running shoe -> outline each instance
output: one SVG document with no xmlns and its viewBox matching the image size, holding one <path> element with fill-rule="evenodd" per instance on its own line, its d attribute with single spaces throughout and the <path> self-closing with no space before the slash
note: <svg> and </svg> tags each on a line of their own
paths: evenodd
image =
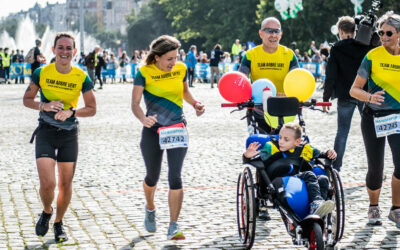
<svg viewBox="0 0 400 250">
<path fill-rule="evenodd" d="M 145 228 L 148 232 L 152 233 L 156 232 L 156 220 L 155 216 L 156 214 L 156 210 L 153 210 L 151 211 L 146 208 L 145 209 L 145 217 L 144 224 Z"/>
<path fill-rule="evenodd" d="M 379 206 L 370 206 L 368 212 L 368 217 L 369 221 L 368 224 L 373 225 L 382 225 L 381 212 Z"/>
<path fill-rule="evenodd" d="M 317 215 L 322 218 L 329 214 L 334 209 L 335 203 L 331 200 L 323 201 L 325 200 L 315 200 L 317 201 L 313 201 L 310 205 L 310 214 L 313 214 Z"/>
<path fill-rule="evenodd" d="M 49 222 L 51 218 L 52 214 L 53 213 L 48 214 L 44 212 L 46 211 L 42 211 L 42 213 L 38 221 L 37 221 L 35 229 L 36 235 L 40 236 L 44 236 L 47 234 L 49 227 Z"/>
<path fill-rule="evenodd" d="M 64 242 L 68 240 L 68 237 L 66 233 L 65 232 L 62 221 L 56 223 L 55 224 L 54 222 L 53 227 L 55 239 L 56 242 L 59 243 Z"/>
<path fill-rule="evenodd" d="M 393 209 L 395 210 L 391 210 L 388 217 L 391 221 L 395 222 L 397 228 L 400 228 L 400 209 Z"/>
<path fill-rule="evenodd" d="M 168 229 L 167 238 L 169 240 L 184 240 L 185 238 L 185 237 L 182 232 L 181 232 L 177 223 L 177 222 L 172 221 L 174 222 L 171 222 Z"/>
</svg>

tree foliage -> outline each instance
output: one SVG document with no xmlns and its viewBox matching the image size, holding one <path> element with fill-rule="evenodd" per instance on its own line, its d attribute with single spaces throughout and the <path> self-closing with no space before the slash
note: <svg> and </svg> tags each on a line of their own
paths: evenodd
<svg viewBox="0 0 400 250">
<path fill-rule="evenodd" d="M 159 36 L 164 34 L 173 35 L 175 30 L 172 28 L 170 20 L 167 19 L 167 14 L 165 10 L 159 1 L 154 0 L 150 0 L 148 4 L 144 4 L 141 9 L 139 14 L 135 15 L 134 11 L 125 18 L 129 24 L 127 31 L 128 35 L 128 39 L 129 43 L 128 46 L 131 51 L 135 49 L 143 49 L 147 48 L 152 40 Z"/>
</svg>

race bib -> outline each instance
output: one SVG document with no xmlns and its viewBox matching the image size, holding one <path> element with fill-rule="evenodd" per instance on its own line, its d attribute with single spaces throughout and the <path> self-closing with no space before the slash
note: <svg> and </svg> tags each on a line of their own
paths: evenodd
<svg viewBox="0 0 400 250">
<path fill-rule="evenodd" d="M 168 149 L 184 147 L 188 147 L 188 133 L 186 127 L 182 124 L 165 127 L 162 127 L 158 130 L 159 134 L 159 142 L 161 150 Z"/>
<path fill-rule="evenodd" d="M 381 117 L 376 117 L 374 118 L 374 122 L 376 134 L 378 138 L 381 137 L 387 136 L 393 134 L 400 133 L 400 114 L 394 114 L 390 115 Z"/>
</svg>

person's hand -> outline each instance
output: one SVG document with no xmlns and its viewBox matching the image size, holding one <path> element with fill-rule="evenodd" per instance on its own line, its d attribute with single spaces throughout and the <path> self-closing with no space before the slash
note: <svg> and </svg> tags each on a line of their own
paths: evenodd
<svg viewBox="0 0 400 250">
<path fill-rule="evenodd" d="M 63 105 L 62 100 L 58 101 L 52 101 L 48 103 L 45 103 L 43 106 L 43 111 L 52 112 L 56 112 L 56 113 L 62 110 L 63 110 Z"/>
<path fill-rule="evenodd" d="M 69 110 L 62 110 L 55 114 L 54 118 L 55 120 L 59 120 L 63 122 L 68 118 L 72 116 L 73 112 L 74 111 L 67 109 Z"/>
<path fill-rule="evenodd" d="M 251 143 L 247 149 L 244 154 L 245 157 L 250 159 L 251 158 L 259 154 L 260 152 L 260 150 L 257 150 L 260 148 L 261 144 L 257 142 L 252 142 L 254 143 Z"/>
<path fill-rule="evenodd" d="M 322 109 L 323 107 L 323 112 L 325 113 L 329 113 L 327 112 L 331 109 L 330 108 L 329 106 L 323 106 Z"/>
<path fill-rule="evenodd" d="M 194 106 L 196 113 L 197 116 L 201 116 L 205 111 L 204 103 L 203 105 L 201 102 L 197 102 Z"/>
<path fill-rule="evenodd" d="M 150 128 L 157 122 L 157 114 L 155 114 L 151 116 L 146 116 L 145 118 L 141 120 L 142 123 L 145 127 Z"/>
<path fill-rule="evenodd" d="M 384 101 L 384 97 L 385 91 L 383 90 L 376 92 L 372 94 L 371 94 L 369 102 L 370 103 L 378 105 L 381 105 Z"/>
<path fill-rule="evenodd" d="M 326 153 L 328 158 L 332 160 L 336 158 L 337 156 L 337 154 L 335 150 L 330 149 L 330 151 L 329 149 Z"/>
</svg>

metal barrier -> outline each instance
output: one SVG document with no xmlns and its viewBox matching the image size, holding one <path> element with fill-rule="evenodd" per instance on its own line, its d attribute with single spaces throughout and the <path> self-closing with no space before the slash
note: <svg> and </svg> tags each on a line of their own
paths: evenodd
<svg viewBox="0 0 400 250">
<path fill-rule="evenodd" d="M 18 77 L 31 77 L 31 65 L 27 63 L 12 63 L 10 67 L 10 79 L 14 79 Z M 324 80 L 325 76 L 325 63 L 319 63 L 311 62 L 307 63 L 301 62 L 300 61 L 299 66 L 308 70 L 316 77 L 321 77 L 321 80 Z M 118 79 L 123 78 L 119 67 L 112 63 L 108 63 L 105 70 L 102 67 L 101 75 L 105 78 L 113 78 Z M 207 80 L 211 79 L 211 75 L 209 63 L 197 63 L 195 69 L 195 78 Z M 227 72 L 237 71 L 240 65 L 239 63 L 219 63 L 218 68 L 219 66 L 220 76 Z M 130 63 L 126 65 L 126 71 L 125 78 L 134 78 L 141 64 Z M 76 66 L 80 67 L 82 70 L 87 71 L 87 67 L 81 64 L 76 64 Z"/>
</svg>

